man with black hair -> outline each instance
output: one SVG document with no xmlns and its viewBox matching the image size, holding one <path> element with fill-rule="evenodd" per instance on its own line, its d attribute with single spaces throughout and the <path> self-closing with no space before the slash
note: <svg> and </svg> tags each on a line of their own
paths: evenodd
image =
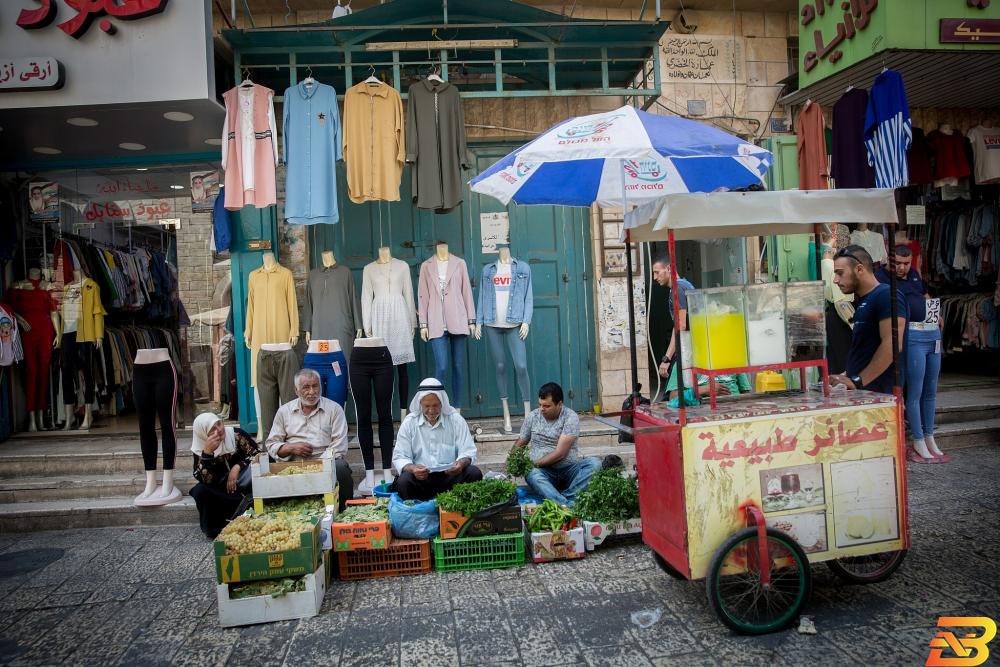
<svg viewBox="0 0 1000 667">
<path fill-rule="evenodd" d="M 538 408 L 526 416 L 515 446 L 524 447 L 531 445 L 530 457 L 535 467 L 526 475 L 526 480 L 532 491 L 546 499 L 550 499 L 562 505 L 571 505 L 579 493 L 586 488 L 592 475 L 601 468 L 601 461 L 596 458 L 579 458 L 577 445 L 580 429 L 578 414 L 563 404 L 563 390 L 558 384 L 550 382 L 542 385 L 538 393 Z"/>
<path fill-rule="evenodd" d="M 677 365 L 676 352 L 678 331 L 687 331 L 687 291 L 695 288 L 693 284 L 679 275 L 676 284 L 679 309 L 678 321 L 674 323 L 667 349 L 661 360 L 658 371 L 660 376 L 667 379 L 664 394 L 671 398 L 675 397 L 677 390 Z M 674 320 L 672 291 L 674 287 L 669 255 L 662 254 L 655 257 L 651 265 L 652 278 L 661 286 L 667 289 L 667 306 L 672 320 Z M 685 356 L 690 356 L 693 350 L 684 350 Z"/>
<path fill-rule="evenodd" d="M 883 393 L 892 393 L 894 379 L 892 370 L 891 313 L 891 291 L 889 286 L 880 283 L 873 272 L 873 262 L 870 254 L 861 245 L 849 245 L 838 252 L 834 259 L 834 282 L 844 294 L 855 294 L 855 309 L 851 348 L 848 354 L 847 365 L 845 372 L 829 376 L 833 386 L 842 385 L 849 389 L 863 389 Z M 902 351 L 908 310 L 906 302 L 901 293 L 897 293 L 898 350 Z"/>
</svg>

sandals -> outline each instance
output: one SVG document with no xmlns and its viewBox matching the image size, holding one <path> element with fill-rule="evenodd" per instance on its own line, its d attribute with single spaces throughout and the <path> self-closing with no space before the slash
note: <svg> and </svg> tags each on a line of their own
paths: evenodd
<svg viewBox="0 0 1000 667">
<path fill-rule="evenodd" d="M 930 464 L 939 463 L 940 461 L 935 458 L 925 458 L 918 453 L 912 446 L 908 446 L 906 450 L 907 461 L 922 464 Z"/>
<path fill-rule="evenodd" d="M 934 455 L 935 462 L 940 463 L 948 463 L 952 461 L 952 457 L 946 453 L 942 452 L 942 454 L 938 455 Z"/>
</svg>

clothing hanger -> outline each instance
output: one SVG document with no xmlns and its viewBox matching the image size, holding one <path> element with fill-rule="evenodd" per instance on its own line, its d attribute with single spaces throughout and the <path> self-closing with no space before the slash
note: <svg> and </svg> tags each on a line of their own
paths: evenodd
<svg viewBox="0 0 1000 667">
<path fill-rule="evenodd" d="M 427 80 L 432 82 L 443 83 L 443 79 L 438 74 L 440 68 L 436 65 L 434 65 L 430 74 L 427 76 Z"/>
<path fill-rule="evenodd" d="M 242 88 L 252 87 L 255 83 L 251 80 L 249 68 L 244 68 L 243 70 L 244 74 L 244 78 L 239 87 Z"/>
<path fill-rule="evenodd" d="M 811 99 L 807 99 L 803 108 L 803 111 L 809 108 L 809 107 L 812 103 L 812 101 Z"/>
<path fill-rule="evenodd" d="M 313 86 L 316 82 L 312 75 L 312 71 L 311 66 L 307 66 L 307 75 L 303 81 L 304 84 L 308 87 Z"/>
<path fill-rule="evenodd" d="M 370 73 L 369 77 L 365 79 L 364 83 L 369 84 L 382 84 L 381 80 L 375 75 L 375 69 L 373 65 L 370 65 Z"/>
</svg>

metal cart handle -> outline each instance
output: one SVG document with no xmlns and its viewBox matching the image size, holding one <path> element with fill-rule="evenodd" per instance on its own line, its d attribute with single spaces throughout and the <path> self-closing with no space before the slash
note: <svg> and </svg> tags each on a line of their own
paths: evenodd
<svg viewBox="0 0 1000 667">
<path fill-rule="evenodd" d="M 627 435 L 633 437 L 638 434 L 661 433 L 676 427 L 668 425 L 660 426 L 636 428 L 624 425 L 612 419 L 614 417 L 631 416 L 634 414 L 629 411 L 618 411 L 620 412 L 603 413 L 593 416 L 595 420 L 605 425 L 610 426 Z"/>
</svg>

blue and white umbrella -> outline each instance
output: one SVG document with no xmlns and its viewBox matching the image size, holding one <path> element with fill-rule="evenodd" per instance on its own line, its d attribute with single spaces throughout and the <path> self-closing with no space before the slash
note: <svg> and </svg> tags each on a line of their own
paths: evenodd
<svg viewBox="0 0 1000 667">
<path fill-rule="evenodd" d="M 732 190 L 760 184 L 773 160 L 770 152 L 706 124 L 677 117 L 655 115 L 625 106 L 613 111 L 572 118 L 556 125 L 531 142 L 512 152 L 470 181 L 471 191 L 491 196 L 505 204 L 589 206 L 594 203 L 604 206 L 621 206 L 624 199 L 629 204 L 640 204 L 667 194 Z"/>
</svg>

